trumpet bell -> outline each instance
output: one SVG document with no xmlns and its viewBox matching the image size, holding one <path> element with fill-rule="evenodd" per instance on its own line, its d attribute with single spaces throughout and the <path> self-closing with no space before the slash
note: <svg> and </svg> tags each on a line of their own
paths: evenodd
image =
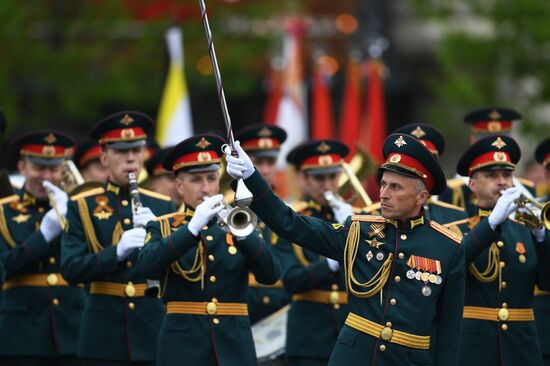
<svg viewBox="0 0 550 366">
<path fill-rule="evenodd" d="M 245 237 L 251 234 L 255 229 L 257 225 L 257 216 L 249 208 L 245 207 L 236 207 L 231 210 L 226 218 L 227 226 L 231 234 L 237 237 Z"/>
</svg>

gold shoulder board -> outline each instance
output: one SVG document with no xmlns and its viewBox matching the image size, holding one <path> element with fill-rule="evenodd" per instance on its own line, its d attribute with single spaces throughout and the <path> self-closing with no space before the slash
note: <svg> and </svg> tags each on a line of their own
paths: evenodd
<svg viewBox="0 0 550 366">
<path fill-rule="evenodd" d="M 384 217 L 380 216 L 370 215 L 353 215 L 351 218 L 352 221 L 371 222 L 382 222 L 386 223 L 387 221 Z"/>
<path fill-rule="evenodd" d="M 432 220 L 430 220 L 430 226 L 435 230 L 447 237 L 455 242 L 455 243 L 460 244 L 462 240 L 462 235 L 459 234 L 454 232 L 447 228 Z"/>
<path fill-rule="evenodd" d="M 0 201 L 0 205 L 2 205 L 16 201 L 20 200 L 19 199 L 19 196 L 15 194 L 9 196 L 1 198 Z"/>
<path fill-rule="evenodd" d="M 451 222 L 443 224 L 444 227 L 449 228 L 456 225 L 459 225 L 467 223 L 470 221 L 470 218 L 463 218 L 465 219 L 458 220 Z"/>
<path fill-rule="evenodd" d="M 171 201 L 171 199 L 169 196 L 152 191 L 142 188 L 138 188 L 139 193 L 155 198 L 160 199 L 166 201 Z"/>
<path fill-rule="evenodd" d="M 378 202 L 364 208 L 363 211 L 369 213 L 376 210 L 379 210 L 381 206 L 381 202 Z"/>
<path fill-rule="evenodd" d="M 176 215 L 181 215 L 182 213 L 178 211 L 171 213 L 156 217 L 153 221 L 157 221 L 158 222 L 167 219 L 169 219 L 175 216 Z"/>
<path fill-rule="evenodd" d="M 523 178 L 519 177 L 517 177 L 520 183 L 531 188 L 535 188 L 536 185 L 535 184 L 533 181 Z"/>
<path fill-rule="evenodd" d="M 294 211 L 299 212 L 303 211 L 304 209 L 308 207 L 308 202 L 304 201 L 299 201 L 292 203 L 290 206 Z"/>
<path fill-rule="evenodd" d="M 457 188 L 463 185 L 464 185 L 464 180 L 461 178 L 455 178 L 447 180 L 447 186 L 452 189 Z"/>
<path fill-rule="evenodd" d="M 71 199 L 72 201 L 76 201 L 79 200 L 81 198 L 85 198 L 87 197 L 96 195 L 101 194 L 105 192 L 105 189 L 102 187 L 96 187 L 98 188 L 91 189 L 72 196 L 71 195 Z"/>
<path fill-rule="evenodd" d="M 464 212 L 465 210 L 465 208 L 458 206 L 445 202 L 437 200 L 432 200 L 431 203 L 432 204 L 442 207 Z"/>
</svg>

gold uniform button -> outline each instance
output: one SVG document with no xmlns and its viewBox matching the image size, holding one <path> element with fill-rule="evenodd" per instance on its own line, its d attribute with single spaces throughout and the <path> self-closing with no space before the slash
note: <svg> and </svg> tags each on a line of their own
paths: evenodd
<svg viewBox="0 0 550 366">
<path fill-rule="evenodd" d="M 504 268 L 506 264 L 504 261 L 500 261 L 499 266 L 501 267 L 499 268 Z"/>
<path fill-rule="evenodd" d="M 400 252 L 398 255 L 399 259 L 404 259 L 405 255 L 404 257 L 404 253 Z"/>
<path fill-rule="evenodd" d="M 127 199 L 126 201 L 125 199 L 121 201 L 122 206 L 128 206 L 129 203 Z"/>
<path fill-rule="evenodd" d="M 338 290 L 338 285 L 336 284 L 332 284 L 331 286 L 331 290 L 336 291 Z"/>
<path fill-rule="evenodd" d="M 39 213 L 44 213 L 45 212 L 45 208 L 43 207 L 39 207 L 38 210 Z"/>
<path fill-rule="evenodd" d="M 212 324 L 218 325 L 220 322 L 221 321 L 217 318 L 213 318 L 212 322 L 214 323 Z"/>
<path fill-rule="evenodd" d="M 400 282 L 401 281 L 401 277 L 399 276 L 395 276 L 394 280 L 396 281 L 394 282 Z"/>
<path fill-rule="evenodd" d="M 390 302 L 391 305 L 396 305 L 397 302 L 396 299 L 391 299 Z"/>
<path fill-rule="evenodd" d="M 133 266 L 133 262 L 129 261 L 127 261 L 126 264 L 127 268 L 131 268 Z"/>
<path fill-rule="evenodd" d="M 125 292 L 126 296 L 131 297 L 135 296 L 136 290 L 132 282 L 128 282 L 128 283 L 125 287 Z"/>
<path fill-rule="evenodd" d="M 334 303 L 333 308 L 336 310 L 340 309 L 340 305 L 339 304 L 335 304 Z"/>
<path fill-rule="evenodd" d="M 384 352 L 386 350 L 386 346 L 384 345 L 380 345 L 379 349 L 380 349 L 381 352 Z"/>
<path fill-rule="evenodd" d="M 211 241 L 213 240 L 213 236 L 209 235 L 207 235 L 206 238 L 206 240 Z"/>
<path fill-rule="evenodd" d="M 501 288 L 506 288 L 507 286 L 507 282 L 506 281 L 502 281 L 501 284 Z"/>
<path fill-rule="evenodd" d="M 52 265 L 56 263 L 56 258 L 54 257 L 50 257 L 48 261 L 50 262 L 48 263 Z"/>
<path fill-rule="evenodd" d="M 210 282 L 214 282 L 212 283 L 216 282 L 216 277 L 213 275 L 209 277 Z"/>
<path fill-rule="evenodd" d="M 129 225 L 131 222 L 132 221 L 128 218 L 125 218 L 123 221 L 123 222 L 125 225 Z"/>
<path fill-rule="evenodd" d="M 499 241 L 496 243 L 499 248 L 503 247 L 504 245 L 503 241 Z"/>
<path fill-rule="evenodd" d="M 507 308 L 507 303 L 504 302 L 504 304 L 503 302 L 501 307 L 503 308 Z"/>
<path fill-rule="evenodd" d="M 403 240 L 406 240 L 407 239 L 407 235 L 403 234 L 402 233 L 400 237 L 402 241 Z"/>
<path fill-rule="evenodd" d="M 392 338 L 393 334 L 393 330 L 389 327 L 385 327 L 381 330 L 380 337 L 381 339 L 385 341 L 390 341 Z"/>
<path fill-rule="evenodd" d="M 128 305 L 128 307 L 130 310 L 134 310 L 135 308 L 135 304 L 132 302 L 131 301 Z"/>
<path fill-rule="evenodd" d="M 202 230 L 208 230 L 208 226 L 204 226 L 203 225 Z"/>
<path fill-rule="evenodd" d="M 55 298 L 52 300 L 53 305 L 58 306 L 60 302 L 59 303 L 59 299 Z"/>
<path fill-rule="evenodd" d="M 218 301 L 218 299 L 216 298 L 212 298 L 212 300 L 210 301 L 217 303 Z"/>
<path fill-rule="evenodd" d="M 215 257 L 211 254 L 209 255 L 208 256 L 208 260 L 210 261 L 214 261 L 215 259 Z"/>
<path fill-rule="evenodd" d="M 508 309 L 504 308 L 500 308 L 498 312 L 498 317 L 500 321 L 505 321 L 509 319 L 509 313 Z"/>
<path fill-rule="evenodd" d="M 214 302 L 210 302 L 206 304 L 206 311 L 208 315 L 215 315 L 217 312 L 217 304 Z"/>
<path fill-rule="evenodd" d="M 46 279 L 48 285 L 51 286 L 55 286 L 58 282 L 58 276 L 55 274 L 51 273 L 50 275 L 49 273 Z"/>
<path fill-rule="evenodd" d="M 508 325 L 506 324 L 502 324 L 501 327 L 502 330 L 504 331 L 508 330 Z"/>
<path fill-rule="evenodd" d="M 262 303 L 266 305 L 267 305 L 270 303 L 270 299 L 269 296 L 264 296 L 262 299 Z"/>
<path fill-rule="evenodd" d="M 386 327 L 390 327 L 391 328 L 392 327 L 392 323 L 391 322 L 387 322 L 386 325 Z"/>
</svg>

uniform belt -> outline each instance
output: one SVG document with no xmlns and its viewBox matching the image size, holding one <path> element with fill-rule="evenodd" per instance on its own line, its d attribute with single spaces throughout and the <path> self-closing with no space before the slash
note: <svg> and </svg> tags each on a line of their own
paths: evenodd
<svg viewBox="0 0 550 366">
<path fill-rule="evenodd" d="M 283 288 L 283 284 L 281 280 L 279 280 L 275 283 L 271 285 L 266 285 L 258 282 L 255 277 L 253 273 L 249 273 L 249 287 L 258 288 Z"/>
<path fill-rule="evenodd" d="M 521 309 L 497 308 L 490 308 L 470 306 L 465 306 L 464 309 L 463 318 L 484 320 L 493 321 L 532 321 L 535 319 L 533 309 L 529 308 Z"/>
<path fill-rule="evenodd" d="M 347 304 L 348 300 L 348 296 L 346 292 L 340 291 L 309 290 L 311 291 L 299 294 L 292 295 L 292 301 L 303 301 L 320 303 L 325 304 Z"/>
<path fill-rule="evenodd" d="M 430 336 L 421 336 L 408 333 L 397 330 L 391 328 L 391 324 L 387 324 L 390 326 L 384 326 L 355 314 L 350 312 L 345 322 L 345 324 L 355 329 L 384 341 L 397 344 L 411 348 L 420 349 L 430 349 Z"/>
<path fill-rule="evenodd" d="M 121 283 L 101 282 L 91 282 L 90 293 L 95 294 L 115 296 L 122 297 L 141 297 L 145 296 L 146 284 L 133 284 L 131 281 L 126 284 Z"/>
<path fill-rule="evenodd" d="M 167 303 L 167 314 L 180 314 L 203 315 L 225 315 L 244 316 L 248 316 L 248 307 L 246 303 L 222 303 L 214 301 L 212 302 L 185 302 L 175 301 Z"/>
<path fill-rule="evenodd" d="M 62 277 L 60 273 L 52 273 L 48 274 L 33 274 L 25 275 L 6 280 L 1 289 L 6 290 L 17 287 L 30 287 L 28 286 L 37 287 L 66 286 L 70 286 L 63 277 Z"/>
</svg>

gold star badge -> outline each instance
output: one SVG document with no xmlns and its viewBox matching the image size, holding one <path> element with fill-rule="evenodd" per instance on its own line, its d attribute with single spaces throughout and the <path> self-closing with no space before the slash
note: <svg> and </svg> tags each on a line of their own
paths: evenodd
<svg viewBox="0 0 550 366">
<path fill-rule="evenodd" d="M 501 114 L 497 111 L 496 110 L 492 110 L 488 115 L 491 120 L 499 120 L 501 118 Z"/>
<path fill-rule="evenodd" d="M 26 214 L 20 214 L 18 215 L 13 217 L 12 220 L 18 224 L 27 222 L 30 218 L 31 216 L 30 214 L 24 215 Z"/>
<path fill-rule="evenodd" d="M 500 138 L 502 137 L 497 137 L 497 139 L 490 145 L 494 146 L 500 150 L 501 149 L 505 146 L 508 145 Z"/>
<path fill-rule="evenodd" d="M 45 137 L 44 140 L 46 143 L 50 144 L 50 145 L 54 143 L 57 139 L 52 133 L 49 133 L 48 136 Z"/>
<path fill-rule="evenodd" d="M 417 126 L 410 134 L 415 137 L 419 139 L 425 136 L 426 134 L 424 130 L 419 126 Z"/>
<path fill-rule="evenodd" d="M 393 143 L 399 148 L 407 144 L 405 140 L 404 141 L 403 136 L 399 136 L 399 138 Z"/>
<path fill-rule="evenodd" d="M 266 127 L 265 127 L 258 132 L 258 136 L 263 137 L 270 137 L 272 135 L 272 131 Z"/>
<path fill-rule="evenodd" d="M 127 126 L 134 122 L 135 120 L 127 114 L 125 114 L 123 118 L 120 121 L 120 123 L 125 125 Z"/>
<path fill-rule="evenodd" d="M 324 142 L 323 142 L 315 149 L 318 151 L 322 153 L 324 153 L 328 152 L 331 148 L 329 145 Z"/>
<path fill-rule="evenodd" d="M 204 150 L 204 149 L 210 145 L 212 144 L 203 137 L 201 139 L 195 146 L 200 148 Z"/>
</svg>

